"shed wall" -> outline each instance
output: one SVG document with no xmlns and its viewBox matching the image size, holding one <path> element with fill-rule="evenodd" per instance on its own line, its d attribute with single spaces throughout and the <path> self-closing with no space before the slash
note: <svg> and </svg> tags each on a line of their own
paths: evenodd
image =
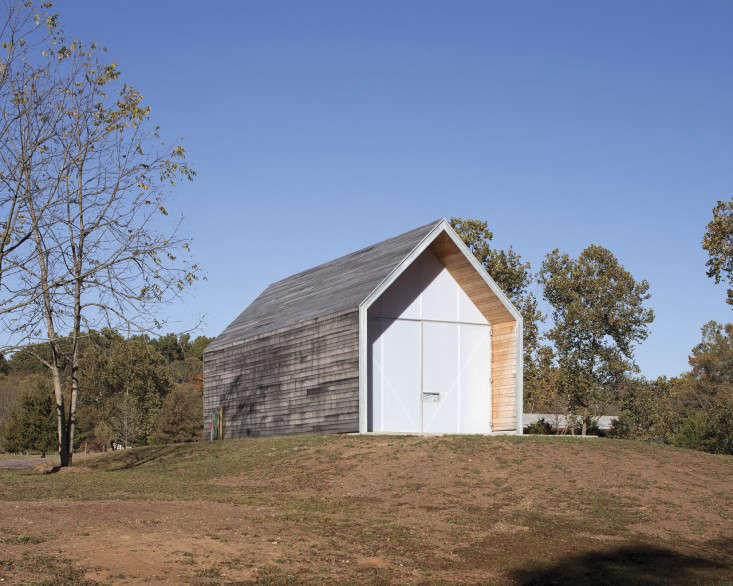
<svg viewBox="0 0 733 586">
<path fill-rule="evenodd" d="M 204 355 L 204 438 L 208 440 L 212 409 L 223 407 L 224 439 L 254 436 L 325 432 L 357 432 L 359 411 L 358 358 L 358 310 L 322 317 L 233 345 L 208 351 Z"/>
</svg>

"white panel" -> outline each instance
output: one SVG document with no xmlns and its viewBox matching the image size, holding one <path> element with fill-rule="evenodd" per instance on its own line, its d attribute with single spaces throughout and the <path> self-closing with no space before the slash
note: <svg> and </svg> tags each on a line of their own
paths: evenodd
<svg viewBox="0 0 733 586">
<path fill-rule="evenodd" d="M 388 289 L 369 309 L 369 315 L 393 318 L 438 320 L 455 322 L 488 323 L 484 317 L 451 275 L 432 252 L 426 250 Z"/>
<path fill-rule="evenodd" d="M 372 418 L 374 431 L 399 432 L 420 432 L 420 342 L 420 323 L 415 321 L 372 319 L 369 327 L 374 327 L 376 321 L 381 321 L 380 334 L 372 343 Z"/>
<path fill-rule="evenodd" d="M 423 257 L 423 277 L 425 286 L 422 295 L 422 318 L 430 320 L 457 321 L 458 315 L 457 284 L 450 274 L 433 254 L 429 252 Z"/>
<path fill-rule="evenodd" d="M 364 430 L 369 431 L 373 431 L 377 430 L 374 417 L 375 412 L 379 412 L 378 403 L 380 400 L 381 361 L 381 346 L 379 343 L 379 339 L 382 334 L 382 328 L 383 320 L 368 315 L 367 322 L 367 339 L 366 343 L 367 353 L 367 362 L 366 367 L 368 374 L 366 387 L 367 406 L 366 421 Z M 371 308 L 368 313 L 371 314 Z"/>
<path fill-rule="evenodd" d="M 370 310 L 375 315 L 394 318 L 420 319 L 420 295 L 422 288 L 421 266 L 419 260 L 405 270 L 402 274 L 375 303 Z"/>
<path fill-rule="evenodd" d="M 490 433 L 490 327 L 482 325 L 468 325 L 460 324 L 461 384 L 460 422 L 460 433 Z"/>
<path fill-rule="evenodd" d="M 423 322 L 423 394 L 422 398 L 423 416 L 423 431 L 427 433 L 457 433 L 460 395 L 460 375 L 458 346 L 460 330 L 458 324 L 429 322 Z"/>
</svg>

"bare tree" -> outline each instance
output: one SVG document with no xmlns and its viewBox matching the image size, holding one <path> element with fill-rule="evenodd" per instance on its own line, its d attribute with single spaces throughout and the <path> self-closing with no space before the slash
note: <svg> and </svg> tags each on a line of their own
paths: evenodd
<svg viewBox="0 0 733 586">
<path fill-rule="evenodd" d="M 164 144 L 149 117 L 150 108 L 144 105 L 140 94 L 132 85 L 122 84 L 117 64 L 103 60 L 104 52 L 95 45 L 54 40 L 51 50 L 44 51 L 43 87 L 51 88 L 28 105 L 29 115 L 42 120 L 44 142 L 33 162 L 14 169 L 14 184 L 24 182 L 23 212 L 29 245 L 25 255 L 13 262 L 12 287 L 15 303 L 3 317 L 5 328 L 19 340 L 47 341 L 51 349 L 50 359 L 37 356 L 48 368 L 52 378 L 57 411 L 59 452 L 62 467 L 72 463 L 77 398 L 79 394 L 80 338 L 86 330 L 108 327 L 130 333 L 153 332 L 163 324 L 154 314 L 159 304 L 173 301 L 199 277 L 199 266 L 188 261 L 189 241 L 178 234 L 178 221 L 170 227 L 165 200 L 180 179 L 193 179 L 194 173 L 186 163 L 183 146 Z M 69 372 L 68 384 L 64 379 L 65 368 Z"/>
<path fill-rule="evenodd" d="M 34 255 L 31 238 L 32 231 L 27 204 L 29 199 L 37 196 L 42 174 L 41 168 L 49 161 L 49 142 L 55 133 L 55 124 L 62 114 L 54 106 L 58 95 L 55 77 L 49 74 L 56 64 L 50 57 L 49 49 L 60 41 L 56 15 L 49 14 L 50 2 L 37 7 L 28 2 L 22 3 L 16 2 L 7 4 L 0 30 L 0 172 L 0 315 L 10 313 L 32 302 L 39 294 L 38 289 L 26 290 L 18 276 Z M 38 198 L 36 205 L 38 214 L 42 215 L 51 204 Z M 43 51 L 48 55 L 44 59 L 37 60 Z"/>
</svg>

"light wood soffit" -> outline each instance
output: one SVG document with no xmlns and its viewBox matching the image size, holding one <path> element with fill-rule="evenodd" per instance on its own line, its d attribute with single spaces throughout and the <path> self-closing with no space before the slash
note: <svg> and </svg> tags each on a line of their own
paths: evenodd
<svg viewBox="0 0 733 586">
<path fill-rule="evenodd" d="M 472 265 L 447 234 L 443 232 L 430 244 L 429 249 L 440 261 L 463 289 L 472 301 L 491 324 L 514 324 L 515 320 L 511 314 L 478 273 Z"/>
</svg>

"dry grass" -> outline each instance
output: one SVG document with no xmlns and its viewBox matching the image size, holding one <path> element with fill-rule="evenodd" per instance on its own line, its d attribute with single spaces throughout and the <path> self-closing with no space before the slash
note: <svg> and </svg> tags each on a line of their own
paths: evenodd
<svg viewBox="0 0 733 586">
<path fill-rule="evenodd" d="M 82 472 L 47 474 L 19 471 L 0 472 L 0 576 L 8 583 L 44 582 L 77 583 L 81 578 L 108 583 L 386 583 L 607 584 L 730 583 L 733 542 L 733 458 L 632 442 L 559 438 L 468 437 L 304 436 L 138 449 L 84 461 Z"/>
</svg>

